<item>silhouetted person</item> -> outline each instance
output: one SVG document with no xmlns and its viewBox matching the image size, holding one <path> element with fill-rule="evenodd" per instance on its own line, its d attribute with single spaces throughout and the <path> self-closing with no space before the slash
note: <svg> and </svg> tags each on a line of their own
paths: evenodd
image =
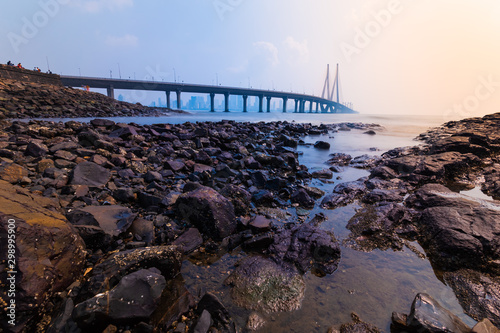
<svg viewBox="0 0 500 333">
<path fill-rule="evenodd" d="M 18 63 L 17 67 L 21 69 L 23 69 L 23 65 L 22 67 L 21 63 Z"/>
<path fill-rule="evenodd" d="M 7 63 L 8 66 L 14 66 L 14 63 L 13 63 L 9 60 Z"/>
</svg>

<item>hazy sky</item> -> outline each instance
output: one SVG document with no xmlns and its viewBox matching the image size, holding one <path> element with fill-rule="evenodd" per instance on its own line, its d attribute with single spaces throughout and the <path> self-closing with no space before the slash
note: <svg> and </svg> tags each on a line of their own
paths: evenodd
<svg viewBox="0 0 500 333">
<path fill-rule="evenodd" d="M 340 64 L 343 101 L 354 103 L 354 108 L 364 113 L 428 114 L 464 117 L 481 115 L 500 111 L 500 1 L 493 0 L 204 0 L 40 0 L 3 2 L 0 14 L 0 62 L 21 62 L 27 68 L 39 67 L 47 71 L 47 57 L 53 72 L 71 75 L 96 76 L 113 77 L 148 79 L 174 81 L 174 69 L 178 80 L 193 83 L 229 85 L 320 94 L 328 65 Z M 139 95 L 129 94 L 129 98 L 141 99 Z"/>
</svg>

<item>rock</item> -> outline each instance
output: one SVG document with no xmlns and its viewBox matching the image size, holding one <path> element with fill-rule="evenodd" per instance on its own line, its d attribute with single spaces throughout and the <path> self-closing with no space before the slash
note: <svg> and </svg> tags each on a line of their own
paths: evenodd
<svg viewBox="0 0 500 333">
<path fill-rule="evenodd" d="M 94 163 L 90 162 L 82 162 L 76 165 L 72 172 L 70 184 L 75 185 L 86 185 L 99 187 L 100 186 L 104 186 L 108 182 L 111 177 L 110 171 Z"/>
<path fill-rule="evenodd" d="M 141 269 L 155 268 L 159 269 L 162 275 L 168 280 L 173 279 L 180 271 L 182 255 L 175 246 L 155 246 L 143 248 L 123 251 L 111 254 L 105 260 L 94 266 L 91 272 L 86 276 L 87 280 L 83 283 L 80 294 L 78 296 L 77 301 L 82 302 L 100 293 L 106 292 L 118 284 L 122 277 Z"/>
<path fill-rule="evenodd" d="M 203 243 L 203 239 L 198 229 L 194 228 L 190 228 L 175 240 L 172 245 L 178 246 L 181 251 L 185 254 L 187 254 L 193 251 L 199 247 Z"/>
<path fill-rule="evenodd" d="M 204 311 L 208 311 L 213 322 L 213 325 L 218 331 L 230 333 L 237 333 L 236 325 L 230 316 L 228 311 L 220 301 L 215 295 L 210 293 L 206 293 L 201 299 L 197 306 L 196 313 L 201 316 Z M 205 314 L 205 322 L 207 317 Z"/>
<path fill-rule="evenodd" d="M 358 180 L 356 181 L 341 183 L 335 186 L 333 193 L 324 197 L 321 203 L 321 207 L 324 208 L 333 209 L 339 206 L 348 204 L 360 197 L 366 192 L 366 187 L 363 180 Z"/>
<path fill-rule="evenodd" d="M 21 181 L 23 177 L 27 177 L 28 175 L 28 170 L 19 165 L 15 163 L 10 163 L 1 161 L 0 164 L 0 179 L 8 182 L 12 184 L 16 184 Z"/>
<path fill-rule="evenodd" d="M 340 328 L 340 333 L 381 333 L 381 331 L 375 326 L 364 322 L 359 318 L 357 314 L 351 312 L 351 316 L 354 322 L 350 323 L 342 324 Z"/>
<path fill-rule="evenodd" d="M 48 150 L 47 146 L 40 142 L 32 141 L 27 146 L 25 151 L 25 155 L 28 156 L 39 157 L 44 156 L 47 154 Z"/>
<path fill-rule="evenodd" d="M 153 182 L 154 181 L 159 182 L 163 180 L 163 179 L 162 175 L 158 172 L 154 171 L 148 171 L 143 177 L 146 182 L 149 183 Z"/>
<path fill-rule="evenodd" d="M 176 206 L 178 217 L 190 223 L 198 228 L 203 233 L 217 240 L 220 240 L 232 234 L 236 229 L 234 208 L 231 202 L 216 191 L 207 187 L 201 187 L 199 189 L 180 195 L 176 202 Z"/>
<path fill-rule="evenodd" d="M 137 240 L 140 241 L 146 242 L 146 244 L 150 245 L 154 242 L 155 236 L 155 230 L 154 226 L 153 221 L 148 220 L 141 218 L 136 218 L 132 223 L 130 230 Z"/>
<path fill-rule="evenodd" d="M 500 333 L 500 330 L 493 325 L 488 319 L 483 319 L 475 325 L 472 329 L 471 333 Z"/>
<path fill-rule="evenodd" d="M 288 229 L 282 230 L 275 235 L 273 244 L 269 247 L 269 253 L 273 254 L 277 259 L 292 263 L 303 273 L 307 272 L 312 267 L 321 274 L 331 274 L 337 269 L 340 258 L 340 247 L 333 233 L 308 224 L 303 224 L 292 229 Z"/>
<path fill-rule="evenodd" d="M 307 208 L 313 208 L 315 204 L 315 200 L 311 198 L 305 189 L 300 188 L 291 195 L 291 202 L 299 204 L 299 206 Z"/>
<path fill-rule="evenodd" d="M 244 258 L 226 280 L 225 284 L 231 285 L 231 296 L 236 304 L 245 308 L 268 313 L 284 311 L 292 311 L 300 308 L 303 297 L 304 299 L 305 284 L 303 279 L 295 269 L 278 265 L 272 260 L 256 256 Z"/>
<path fill-rule="evenodd" d="M 500 278 L 497 276 L 491 276 L 472 270 L 463 269 L 453 272 L 445 272 L 444 279 L 448 285 L 452 288 L 457 297 L 460 304 L 468 315 L 477 320 L 488 319 L 499 328 L 500 326 Z"/>
<path fill-rule="evenodd" d="M 126 203 L 135 201 L 136 197 L 132 188 L 128 187 L 126 188 L 119 188 L 113 191 L 112 195 L 114 199 Z"/>
<path fill-rule="evenodd" d="M 46 169 L 55 167 L 54 166 L 54 161 L 50 159 L 41 159 L 37 164 L 37 170 L 39 173 L 43 173 Z"/>
<path fill-rule="evenodd" d="M 328 155 L 331 157 L 326 163 L 330 165 L 342 166 L 346 166 L 349 165 L 349 164 L 352 159 L 351 155 L 350 155 L 343 153 L 335 153 Z"/>
<path fill-rule="evenodd" d="M 96 226 L 102 229 L 107 234 L 111 236 L 116 236 L 125 231 L 130 227 L 136 216 L 129 208 L 117 205 L 110 205 L 106 206 L 89 206 L 72 211 L 67 216 L 72 224 L 78 226 Z"/>
<path fill-rule="evenodd" d="M 212 319 L 209 312 L 207 310 L 203 310 L 203 311 L 194 328 L 194 333 L 207 333 L 209 329 L 212 324 Z"/>
<path fill-rule="evenodd" d="M 6 270 L 17 270 L 16 291 L 16 330 L 34 331 L 37 324 L 46 313 L 45 306 L 50 298 L 57 292 L 62 291 L 81 276 L 85 263 L 85 244 L 63 215 L 59 213 L 60 207 L 51 200 L 32 194 L 27 190 L 10 184 L 5 181 L 0 181 L 0 236 L 3 240 L 0 245 L 0 250 L 4 253 L 0 265 L 5 268 L 0 273 L 0 277 L 6 284 L 8 275 Z M 10 226 L 16 230 L 15 257 L 17 266 L 9 267 L 7 240 Z M 8 304 L 7 293 L 0 295 L 2 304 Z"/>
<path fill-rule="evenodd" d="M 247 214 L 249 210 L 249 207 L 252 197 L 250 193 L 244 189 L 235 185 L 229 184 L 220 190 L 220 194 L 230 200 L 234 207 L 235 213 L 238 216 Z"/>
<path fill-rule="evenodd" d="M 314 145 L 315 148 L 325 150 L 329 150 L 330 148 L 330 143 L 323 141 L 316 141 Z"/>
<path fill-rule="evenodd" d="M 258 206 L 272 207 L 274 203 L 274 196 L 272 192 L 267 190 L 260 190 L 253 193 L 252 197 L 252 201 Z"/>
<path fill-rule="evenodd" d="M 393 189 L 374 189 L 366 194 L 362 199 L 363 202 L 371 204 L 383 202 L 402 202 L 405 193 L 399 190 Z"/>
<path fill-rule="evenodd" d="M 95 127 L 110 127 L 116 124 L 115 123 L 115 122 L 111 120 L 107 119 L 103 119 L 97 118 L 95 119 L 93 119 L 89 122 Z"/>
<path fill-rule="evenodd" d="M 163 290 L 166 285 L 166 281 L 158 269 L 154 268 L 143 269 L 124 276 L 117 285 L 109 291 L 97 295 L 75 306 L 72 317 L 83 326 L 104 326 L 110 323 L 132 323 L 137 322 L 143 319 L 148 319 L 158 306 Z"/>
<path fill-rule="evenodd" d="M 350 166 L 356 168 L 367 169 L 371 169 L 375 167 L 382 161 L 380 157 L 376 156 L 362 155 L 357 157 L 356 157 L 350 161 Z"/>
<path fill-rule="evenodd" d="M 422 236 L 422 241 L 427 253 L 434 264 L 449 270 L 454 270 L 462 268 L 471 268 L 494 272 L 499 275 L 500 269 L 500 224 L 500 213 L 499 209 L 494 210 L 477 202 L 471 201 L 453 193 L 442 186 L 435 184 L 428 184 L 417 191 L 407 202 L 415 207 L 424 209 L 419 220 L 419 225 Z"/>
<path fill-rule="evenodd" d="M 246 328 L 247 330 L 252 331 L 256 331 L 264 327 L 266 323 L 266 320 L 256 312 L 252 312 L 249 316 L 247 321 Z"/>
<path fill-rule="evenodd" d="M 331 170 L 327 169 L 322 169 L 324 170 L 320 170 L 312 172 L 312 176 L 313 178 L 326 179 L 332 179 L 333 177 L 333 173 Z"/>
<path fill-rule="evenodd" d="M 264 216 L 260 215 L 257 215 L 253 218 L 252 218 L 248 224 L 255 233 L 259 233 L 268 231 L 271 229 L 272 221 Z"/>
<path fill-rule="evenodd" d="M 376 135 L 376 132 L 373 130 L 369 130 L 365 132 L 362 134 L 372 135 Z"/>
<path fill-rule="evenodd" d="M 466 325 L 455 315 L 441 306 L 437 301 L 427 294 L 419 293 L 415 298 L 412 304 L 410 313 L 407 318 L 407 326 L 411 331 L 422 332 L 429 332 L 462 333 L 469 333 L 472 329 Z"/>
</svg>

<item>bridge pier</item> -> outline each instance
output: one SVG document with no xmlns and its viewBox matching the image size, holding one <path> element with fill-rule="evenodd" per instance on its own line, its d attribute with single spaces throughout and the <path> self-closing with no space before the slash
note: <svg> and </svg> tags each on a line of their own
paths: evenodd
<svg viewBox="0 0 500 333">
<path fill-rule="evenodd" d="M 107 89 L 107 96 L 114 99 L 114 90 L 112 85 L 110 85 Z"/>
<path fill-rule="evenodd" d="M 246 95 L 242 95 L 243 101 L 243 112 L 247 112 L 247 102 L 248 96 Z"/>
<path fill-rule="evenodd" d="M 225 107 L 224 113 L 225 112 L 229 112 L 229 95 L 231 94 L 227 93 L 224 93 Z"/>
<path fill-rule="evenodd" d="M 313 101 L 312 100 L 308 102 L 310 103 L 309 106 L 309 113 L 312 113 L 313 111 L 312 112 L 313 108 Z"/>
<path fill-rule="evenodd" d="M 299 113 L 304 113 L 305 105 L 305 100 L 300 100 L 300 105 L 299 103 L 300 110 L 299 108 Z"/>
<path fill-rule="evenodd" d="M 170 92 L 171 91 L 166 91 L 166 96 L 167 108 L 170 109 L 171 107 Z"/>
<path fill-rule="evenodd" d="M 177 108 L 179 111 L 182 107 L 181 95 L 181 91 L 179 90 L 176 91 L 177 104 Z"/>
<path fill-rule="evenodd" d="M 316 102 L 316 113 L 320 112 L 319 111 L 319 102 Z"/>
<path fill-rule="evenodd" d="M 287 111 L 287 102 L 288 98 L 284 97 L 283 98 L 283 113 L 286 113 Z"/>
<path fill-rule="evenodd" d="M 261 94 L 259 97 L 258 95 L 259 101 L 259 112 L 262 113 L 263 111 L 263 97 Z"/>
<path fill-rule="evenodd" d="M 267 98 L 266 96 L 267 104 L 267 112 L 270 112 L 271 104 L 271 98 L 269 95 Z"/>
<path fill-rule="evenodd" d="M 298 111 L 298 106 L 299 100 L 297 99 L 295 99 L 295 108 L 294 113 L 297 113 Z"/>
<path fill-rule="evenodd" d="M 210 112 L 215 112 L 215 104 L 214 100 L 215 96 L 215 93 L 211 93 L 209 94 L 210 96 L 210 101 L 211 107 Z"/>
</svg>

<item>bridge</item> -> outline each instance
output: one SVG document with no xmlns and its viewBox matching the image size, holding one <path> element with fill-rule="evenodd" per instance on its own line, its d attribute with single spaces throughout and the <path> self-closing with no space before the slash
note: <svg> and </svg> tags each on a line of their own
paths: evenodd
<svg viewBox="0 0 500 333">
<path fill-rule="evenodd" d="M 229 95 L 235 95 L 242 96 L 243 100 L 243 112 L 247 112 L 247 100 L 250 95 L 258 98 L 259 112 L 264 112 L 263 104 L 266 99 L 266 111 L 270 112 L 272 98 L 282 99 L 283 103 L 283 112 L 287 112 L 287 103 L 290 99 L 295 101 L 295 112 L 305 113 L 308 105 L 308 112 L 325 113 L 356 113 L 352 109 L 338 102 L 338 71 L 336 77 L 336 81 L 331 92 L 329 82 L 329 66 L 322 97 L 304 94 L 271 90 L 254 89 L 224 86 L 164 82 L 120 79 L 73 76 L 65 76 L 61 75 L 61 81 L 63 85 L 71 87 L 78 87 L 87 86 L 93 88 L 100 88 L 107 89 L 107 95 L 114 99 L 114 89 L 135 90 L 160 91 L 166 93 L 167 108 L 171 108 L 171 93 L 175 92 L 178 107 L 180 104 L 182 93 L 196 93 L 207 94 L 210 96 L 211 112 L 215 112 L 215 94 L 224 95 L 224 100 L 225 112 L 229 112 Z M 337 86 L 337 101 L 333 101 L 334 90 Z M 327 89 L 327 96 L 325 96 L 325 89 Z"/>
</svg>

